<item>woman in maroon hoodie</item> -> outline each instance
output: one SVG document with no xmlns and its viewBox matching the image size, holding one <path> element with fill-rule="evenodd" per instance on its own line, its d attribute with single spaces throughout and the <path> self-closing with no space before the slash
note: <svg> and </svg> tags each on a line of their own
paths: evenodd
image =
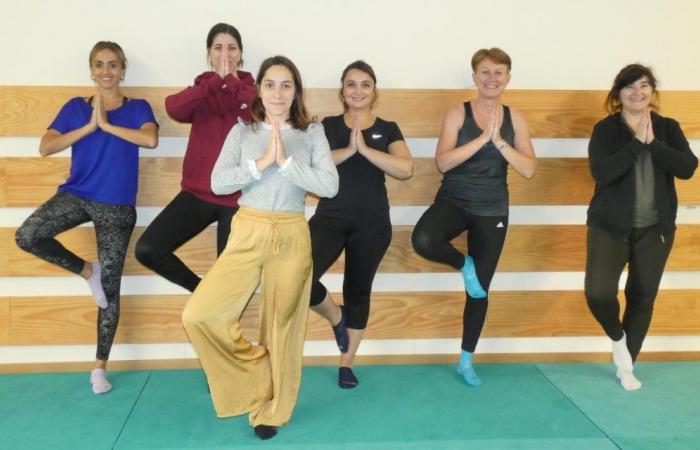
<svg viewBox="0 0 700 450">
<path fill-rule="evenodd" d="M 250 105 L 255 94 L 254 79 L 250 73 L 238 70 L 242 63 L 242 41 L 239 31 L 229 24 L 219 23 L 210 29 L 206 41 L 210 70 L 203 73 L 195 79 L 194 85 L 167 97 L 165 103 L 166 110 L 170 117 L 180 122 L 192 124 L 183 164 L 181 191 L 150 224 L 136 244 L 135 253 L 138 260 L 145 266 L 172 282 L 190 291 L 194 291 L 201 279 L 174 254 L 175 250 L 202 231 L 213 222 L 217 222 L 217 254 L 221 253 L 225 247 L 230 231 L 231 220 L 238 207 L 239 192 L 218 197 L 211 190 L 211 173 L 229 131 L 240 118 L 246 121 L 250 120 Z"/>
</svg>

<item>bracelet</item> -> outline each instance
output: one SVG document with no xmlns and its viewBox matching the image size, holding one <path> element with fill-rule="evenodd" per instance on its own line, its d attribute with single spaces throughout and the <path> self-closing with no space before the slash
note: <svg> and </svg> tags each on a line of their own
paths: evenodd
<svg viewBox="0 0 700 450">
<path fill-rule="evenodd" d="M 506 143 L 508 142 L 504 141 L 499 145 L 495 147 L 500 151 L 502 151 L 505 147 L 508 144 Z"/>
</svg>

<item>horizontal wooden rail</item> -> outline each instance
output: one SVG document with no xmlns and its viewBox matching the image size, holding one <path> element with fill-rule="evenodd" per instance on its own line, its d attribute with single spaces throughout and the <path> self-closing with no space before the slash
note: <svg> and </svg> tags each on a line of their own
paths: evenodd
<svg viewBox="0 0 700 450">
<path fill-rule="evenodd" d="M 493 292 L 490 296 L 490 309 L 483 336 L 491 337 L 601 336 L 602 331 L 589 312 L 582 292 L 572 291 L 528 292 Z M 94 344 L 96 307 L 89 297 L 26 298 L 6 298 L 0 298 L 0 345 L 45 345 Z M 464 293 L 379 293 L 373 295 L 371 315 L 365 337 L 369 339 L 429 339 L 461 337 Z M 181 313 L 188 296 L 125 296 L 122 300 L 121 318 L 116 343 L 177 343 L 188 342 L 181 323 Z M 697 290 L 660 291 L 649 335 L 700 335 L 697 325 L 700 320 L 700 297 Z M 327 322 L 314 313 L 310 313 L 307 340 L 332 340 L 331 329 Z M 256 340 L 259 301 L 255 297 L 244 314 L 243 323 L 246 336 Z"/>
<path fill-rule="evenodd" d="M 523 90 L 513 89 L 505 92 L 503 102 L 522 111 L 527 118 L 532 135 L 536 137 L 568 138 L 589 136 L 593 125 L 605 115 L 603 104 L 606 92 L 597 90 Z M 0 136 L 41 136 L 63 104 L 72 97 L 92 95 L 93 87 L 43 86 L 0 86 Z M 444 113 L 450 106 L 475 97 L 474 91 L 454 89 L 380 89 L 376 113 L 386 119 L 398 122 L 406 137 L 433 137 L 438 135 Z M 662 91 L 661 96 L 661 113 L 678 120 L 688 137 L 700 137 L 700 91 Z M 169 119 L 164 110 L 164 100 L 166 96 L 176 92 L 183 87 L 126 87 L 127 96 L 146 99 L 151 105 L 161 126 L 160 136 L 187 136 L 189 127 Z M 337 89 L 311 88 L 306 90 L 306 100 L 310 111 L 319 118 L 340 113 L 342 109 L 337 98 Z"/>
</svg>

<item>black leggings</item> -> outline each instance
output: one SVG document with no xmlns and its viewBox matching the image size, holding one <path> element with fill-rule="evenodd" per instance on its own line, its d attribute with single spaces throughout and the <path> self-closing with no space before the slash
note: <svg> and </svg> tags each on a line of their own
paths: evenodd
<svg viewBox="0 0 700 450">
<path fill-rule="evenodd" d="M 106 309 L 98 308 L 97 331 L 97 349 L 96 358 L 104 361 L 108 359 L 118 324 L 120 307 L 120 286 L 123 267 L 128 245 L 136 220 L 136 212 L 133 206 L 108 204 L 82 199 L 72 194 L 62 192 L 58 192 L 29 216 L 16 232 L 15 239 L 20 248 L 38 257 L 79 275 L 85 267 L 86 261 L 65 248 L 54 236 L 91 220 L 94 224 L 99 262 L 101 266 L 101 281 L 108 305 Z"/>
<path fill-rule="evenodd" d="M 217 221 L 217 257 L 224 250 L 230 233 L 232 219 L 238 208 L 214 204 L 204 201 L 185 191 L 181 191 L 161 212 L 147 228 L 136 243 L 135 254 L 139 262 L 168 280 L 192 292 L 202 280 L 174 254 L 175 250 L 201 232 L 213 222 Z"/>
<path fill-rule="evenodd" d="M 467 241 L 468 253 L 474 260 L 478 280 L 487 293 L 498 263 L 508 229 L 508 216 L 480 216 L 467 213 L 455 203 L 445 199 L 439 199 L 426 211 L 415 226 L 412 236 L 412 243 L 417 253 L 427 259 L 449 265 L 458 271 L 463 267 L 465 257 L 449 242 L 468 229 Z M 462 350 L 474 352 L 484 324 L 488 306 L 488 296 L 480 299 L 471 299 L 468 294 L 463 315 L 463 323 Z"/>
<path fill-rule="evenodd" d="M 663 238 L 657 226 L 632 230 L 625 241 L 617 239 L 603 229 L 592 226 L 588 228 L 585 285 L 585 294 L 589 308 L 608 336 L 615 341 L 621 339 L 624 331 L 629 351 L 635 360 L 640 351 L 651 321 L 654 303 L 666 262 L 672 248 L 675 232 Z M 628 264 L 628 276 L 625 288 L 626 305 L 622 321 L 619 320 L 620 306 L 617 296 L 620 276 L 624 268 Z"/>
<path fill-rule="evenodd" d="M 379 265 L 391 241 L 392 229 L 389 221 L 377 220 L 349 220 L 316 214 L 309 221 L 312 245 L 313 271 L 313 280 L 311 298 L 311 305 L 316 306 L 324 300 L 327 290 L 319 281 L 321 277 L 339 256 L 342 250 L 345 249 L 345 270 L 343 288 L 344 303 L 347 314 L 347 327 L 363 331 L 366 327 L 369 315 L 372 284 Z"/>
</svg>

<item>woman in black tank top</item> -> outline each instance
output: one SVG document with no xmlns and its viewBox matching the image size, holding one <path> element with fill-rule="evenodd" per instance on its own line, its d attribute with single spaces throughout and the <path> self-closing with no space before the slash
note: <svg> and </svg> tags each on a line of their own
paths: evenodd
<svg viewBox="0 0 700 450">
<path fill-rule="evenodd" d="M 506 178 L 508 165 L 525 178 L 533 177 L 537 165 L 526 122 L 521 113 L 501 104 L 501 96 L 510 79 L 511 59 L 502 49 L 479 49 L 472 58 L 473 80 L 478 92 L 477 99 L 452 107 L 445 115 L 436 150 L 436 165 L 444 176 L 434 204 L 426 211 L 416 225 L 412 238 L 414 248 L 422 257 L 449 265 L 462 273 L 467 293 L 460 361 L 457 370 L 468 385 L 477 386 L 482 383 L 472 367 L 472 357 L 485 320 L 488 302 L 488 290 L 502 250 L 508 225 L 508 194 Z M 468 255 L 463 255 L 449 242 L 468 229 L 467 241 Z"/>
</svg>

